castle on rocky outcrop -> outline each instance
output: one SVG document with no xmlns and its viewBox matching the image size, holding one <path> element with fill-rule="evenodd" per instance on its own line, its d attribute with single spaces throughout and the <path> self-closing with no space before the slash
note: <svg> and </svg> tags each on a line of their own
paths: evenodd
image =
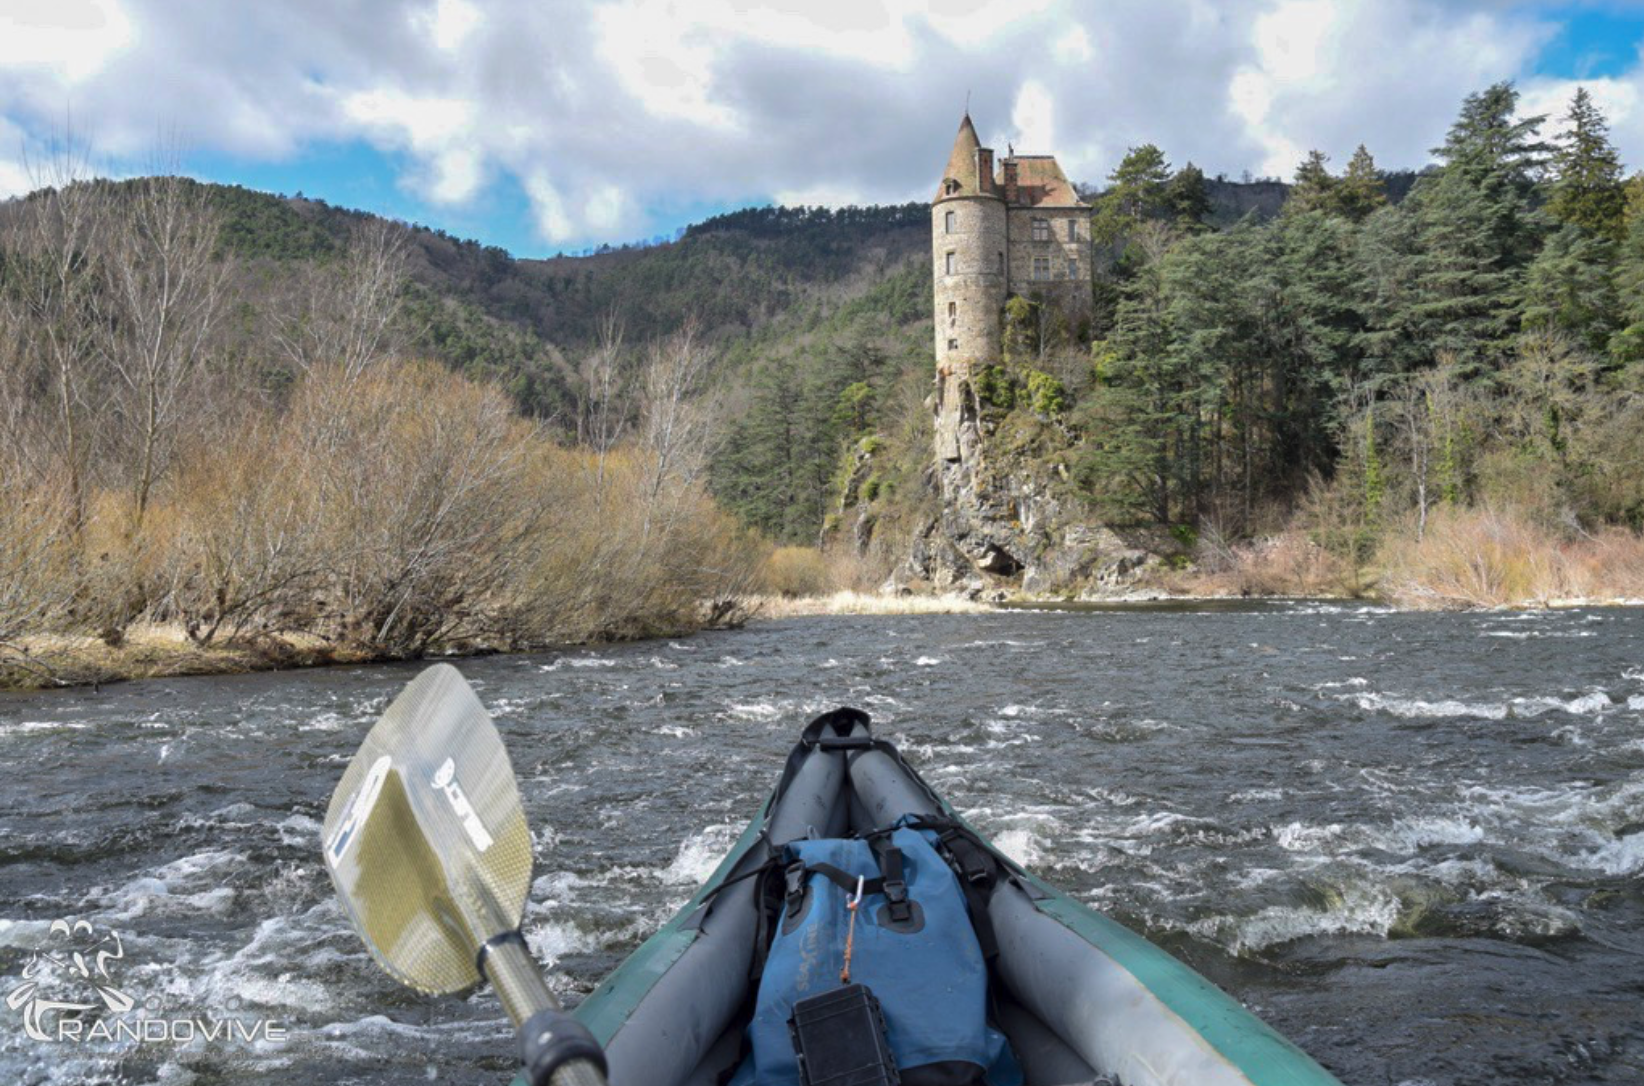
<svg viewBox="0 0 1644 1086">
<path fill-rule="evenodd" d="M 1031 321 L 1034 336 L 1061 327 L 1069 343 L 1081 340 L 1093 310 L 1091 214 L 1053 157 L 1014 155 L 995 162 L 993 150 L 982 146 L 968 114 L 963 120 L 932 205 L 936 383 L 934 396 L 935 456 L 929 478 L 940 495 L 940 505 L 916 532 L 890 583 L 897 587 L 982 594 L 1104 592 L 1123 586 L 1152 560 L 1150 554 L 1099 523 L 1068 485 L 1065 467 L 1050 453 L 1068 435 L 1050 418 L 1036 426 L 1019 419 L 1008 440 L 994 441 L 1005 414 L 998 394 L 1031 384 L 1035 359 L 1004 357 L 1011 315 Z M 1012 298 L 1035 303 L 1025 312 Z"/>
<path fill-rule="evenodd" d="M 1058 309 L 1071 327 L 1087 319 L 1092 305 L 1090 212 L 1052 155 L 1008 155 L 995 165 L 994 150 L 982 146 L 967 112 L 962 121 L 932 205 L 936 364 L 937 368 L 936 455 L 943 462 L 970 460 L 977 440 L 972 374 L 1001 361 L 1003 310 L 1008 297 L 1015 294 Z"/>
</svg>

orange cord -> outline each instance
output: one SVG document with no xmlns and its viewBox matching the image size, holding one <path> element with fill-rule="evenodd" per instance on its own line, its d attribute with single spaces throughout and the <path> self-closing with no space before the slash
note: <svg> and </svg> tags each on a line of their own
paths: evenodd
<svg viewBox="0 0 1644 1086">
<path fill-rule="evenodd" d="M 847 908 L 849 915 L 847 934 L 847 939 L 840 979 L 842 984 L 850 984 L 850 968 L 854 946 L 854 929 L 858 908 L 862 895 L 863 878 L 859 877 L 857 894 L 847 897 Z"/>
</svg>

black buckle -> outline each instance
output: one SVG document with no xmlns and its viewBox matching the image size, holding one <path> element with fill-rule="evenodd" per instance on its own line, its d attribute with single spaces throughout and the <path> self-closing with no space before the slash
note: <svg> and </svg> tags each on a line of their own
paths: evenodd
<svg viewBox="0 0 1644 1086">
<path fill-rule="evenodd" d="M 896 879 L 884 881 L 882 892 L 886 898 L 889 915 L 894 922 L 904 922 L 911 918 L 911 909 L 908 898 L 905 880 Z"/>
<path fill-rule="evenodd" d="M 787 867 L 784 872 L 786 909 L 787 917 L 792 918 L 798 915 L 804 899 L 806 870 L 803 862 L 795 862 Z"/>
<path fill-rule="evenodd" d="M 940 834 L 939 840 L 959 867 L 964 878 L 970 883 L 981 884 L 988 882 L 992 873 L 984 851 L 958 828 L 954 827 Z"/>
<path fill-rule="evenodd" d="M 839 750 L 866 749 L 873 747 L 874 741 L 870 736 L 824 736 L 815 741 L 815 747 L 824 751 Z"/>
</svg>

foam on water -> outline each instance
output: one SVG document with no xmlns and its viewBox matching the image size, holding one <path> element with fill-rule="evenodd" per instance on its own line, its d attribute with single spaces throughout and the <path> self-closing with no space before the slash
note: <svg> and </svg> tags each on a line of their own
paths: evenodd
<svg viewBox="0 0 1644 1086">
<path fill-rule="evenodd" d="M 682 842 L 674 859 L 662 872 L 662 880 L 671 885 L 696 886 L 705 881 L 712 873 L 740 834 L 743 826 L 722 824 L 709 827 Z"/>
<path fill-rule="evenodd" d="M 1336 695 L 1343 700 L 1351 701 L 1366 711 L 1383 712 L 1403 718 L 1469 717 L 1496 720 L 1505 719 L 1508 714 L 1508 706 L 1504 704 L 1472 703 L 1454 699 L 1442 699 L 1434 701 L 1370 692 Z"/>
<path fill-rule="evenodd" d="M 619 662 L 615 658 L 584 656 L 580 657 L 564 656 L 540 667 L 540 671 L 549 672 L 559 671 L 566 666 L 575 669 L 594 668 L 612 668 L 617 667 Z"/>
<path fill-rule="evenodd" d="M 0 738 L 16 735 L 61 731 L 82 730 L 91 727 L 89 723 L 81 721 L 22 721 L 8 724 L 0 724 Z"/>
<path fill-rule="evenodd" d="M 1328 904 L 1323 908 L 1301 905 L 1268 907 L 1246 917 L 1213 917 L 1189 925 L 1189 930 L 1219 943 L 1238 954 L 1252 953 L 1307 937 L 1326 935 L 1357 934 L 1387 936 L 1401 914 L 1401 903 L 1397 895 L 1382 887 L 1354 884 L 1343 888 L 1331 888 L 1327 894 Z"/>
</svg>

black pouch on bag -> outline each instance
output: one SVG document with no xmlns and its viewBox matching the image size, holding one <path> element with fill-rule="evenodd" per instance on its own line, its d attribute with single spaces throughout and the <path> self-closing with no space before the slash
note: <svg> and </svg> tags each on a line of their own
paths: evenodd
<svg viewBox="0 0 1644 1086">
<path fill-rule="evenodd" d="M 789 1025 L 798 1059 L 801 1079 L 805 1086 L 899 1086 L 900 1080 L 886 1034 L 886 1026 L 878 1000 L 865 985 L 851 984 L 795 1003 Z"/>
</svg>

